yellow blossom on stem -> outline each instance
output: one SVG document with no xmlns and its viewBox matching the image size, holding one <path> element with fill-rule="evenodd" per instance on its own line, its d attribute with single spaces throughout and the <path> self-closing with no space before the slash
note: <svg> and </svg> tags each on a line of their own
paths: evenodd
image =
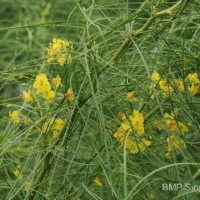
<svg viewBox="0 0 200 200">
<path fill-rule="evenodd" d="M 131 144 L 130 149 L 129 147 L 130 153 L 135 154 L 137 154 L 139 151 L 137 143 L 133 141 Z"/>
<path fill-rule="evenodd" d="M 175 121 L 173 116 L 168 114 L 169 113 L 165 113 L 165 119 L 166 119 L 165 121 L 167 125 L 167 128 L 168 126 L 170 132 L 174 132 L 177 131 L 181 133 L 182 134 L 186 133 L 187 131 L 188 133 L 188 127 L 182 123 L 178 121 Z"/>
<path fill-rule="evenodd" d="M 188 74 L 188 80 L 189 80 L 191 85 L 189 87 L 188 85 L 188 90 L 191 94 L 193 96 L 198 93 L 200 92 L 200 81 L 198 77 L 198 74 L 196 73 L 192 73 Z"/>
<path fill-rule="evenodd" d="M 143 114 L 138 111 L 139 110 L 134 110 L 133 112 L 133 116 L 130 116 L 130 119 L 132 124 L 134 128 L 138 134 L 138 135 L 142 135 L 144 132 L 144 119 Z"/>
<path fill-rule="evenodd" d="M 54 99 L 56 94 L 55 93 L 53 90 L 48 91 L 43 93 L 43 97 L 47 100 L 50 101 Z"/>
<path fill-rule="evenodd" d="M 69 88 L 66 93 L 65 96 L 67 100 L 71 102 L 74 101 L 74 97 L 73 92 L 71 88 Z"/>
<path fill-rule="evenodd" d="M 131 127 L 128 121 L 126 122 L 121 124 L 122 129 L 125 131 L 127 131 L 131 129 Z"/>
<path fill-rule="evenodd" d="M 27 125 L 30 123 L 30 119 L 28 118 L 24 118 L 23 121 L 24 124 Z"/>
<path fill-rule="evenodd" d="M 172 92 L 173 89 L 171 85 L 166 83 L 166 80 L 160 80 L 159 85 L 160 89 L 166 94 L 170 94 L 168 93 Z"/>
<path fill-rule="evenodd" d="M 118 113 L 118 117 L 120 120 L 124 120 L 126 117 L 124 113 L 120 112 Z"/>
<path fill-rule="evenodd" d="M 124 141 L 125 137 L 126 137 L 125 132 L 123 129 L 123 128 L 120 127 L 113 135 L 113 137 L 117 139 L 117 140 L 121 142 Z"/>
<path fill-rule="evenodd" d="M 167 152 L 166 156 L 169 156 L 172 151 L 172 146 L 174 146 L 177 150 L 181 150 L 185 148 L 186 146 L 185 142 L 181 139 L 178 137 L 174 135 L 171 136 L 166 139 L 167 143 Z"/>
<path fill-rule="evenodd" d="M 137 143 L 131 138 L 126 138 L 125 140 L 121 141 L 121 145 L 130 151 L 130 153 L 135 154 L 137 154 L 139 151 Z"/>
<path fill-rule="evenodd" d="M 135 98 L 134 92 L 128 92 L 127 94 L 127 98 L 130 102 L 134 102 L 137 101 L 137 98 Z"/>
<path fill-rule="evenodd" d="M 142 152 L 146 150 L 147 147 L 151 145 L 151 141 L 144 139 L 143 138 L 141 144 L 140 142 L 138 146 L 139 146 L 140 151 L 142 151 Z"/>
<path fill-rule="evenodd" d="M 59 131 L 55 130 L 52 132 L 53 136 L 52 135 L 53 139 L 54 139 L 58 138 L 59 134 Z"/>
<path fill-rule="evenodd" d="M 174 132 L 176 129 L 176 121 L 174 120 L 167 119 L 165 120 L 170 132 Z"/>
<path fill-rule="evenodd" d="M 46 74 L 41 74 L 37 75 L 36 79 L 33 85 L 33 89 L 34 88 L 36 89 L 38 93 L 42 93 L 42 94 L 51 90 L 51 86 L 47 78 Z"/>
<path fill-rule="evenodd" d="M 192 83 L 190 87 L 189 85 L 188 88 L 187 88 L 191 95 L 193 96 L 200 92 L 200 84 L 198 84 Z"/>
<path fill-rule="evenodd" d="M 179 79 L 174 81 L 176 82 L 175 83 L 178 89 L 182 92 L 184 92 L 185 91 L 185 87 L 184 86 L 183 80 Z"/>
<path fill-rule="evenodd" d="M 59 118 L 55 120 L 53 127 L 53 129 L 55 129 L 59 131 L 61 131 L 64 125 L 64 120 L 60 118 Z"/>
<path fill-rule="evenodd" d="M 200 83 L 200 81 L 198 77 L 197 73 L 189 73 L 188 76 L 189 81 L 194 84 L 199 83 Z"/>
<path fill-rule="evenodd" d="M 187 132 L 188 132 L 188 127 L 182 123 L 180 122 L 178 122 L 178 126 L 180 130 L 181 134 L 183 134 Z"/>
<path fill-rule="evenodd" d="M 52 81 L 55 88 L 58 89 L 59 86 L 61 86 L 61 79 L 59 75 L 57 75 L 55 79 L 54 77 Z"/>
<path fill-rule="evenodd" d="M 27 103 L 33 101 L 34 99 L 34 95 L 32 91 L 27 91 L 29 92 L 23 91 L 23 92 L 21 96 L 21 97 L 24 101 L 25 102 Z"/>
<path fill-rule="evenodd" d="M 71 49 L 73 48 L 70 42 L 67 40 L 58 39 L 54 38 L 52 42 L 47 49 L 48 56 L 47 62 L 57 61 L 62 67 L 65 63 L 67 63 L 67 64 L 71 62 Z"/>
<path fill-rule="evenodd" d="M 159 131 L 165 129 L 165 127 L 163 123 L 164 122 L 162 122 L 158 120 L 154 120 L 153 125 L 154 123 L 154 125 Z"/>
<path fill-rule="evenodd" d="M 51 132 L 53 136 L 52 135 L 53 139 L 54 139 L 58 138 L 59 134 L 62 129 L 64 125 L 64 120 L 60 118 L 57 119 L 53 118 L 52 118 L 49 123 L 44 125 L 42 129 L 44 133 L 45 132 Z"/>
<path fill-rule="evenodd" d="M 159 72 L 158 74 L 155 70 L 151 75 L 151 80 L 154 82 L 158 82 L 160 78 Z"/>
<path fill-rule="evenodd" d="M 53 100 L 56 94 L 55 93 L 52 89 L 51 91 L 51 86 L 47 78 L 46 74 L 39 74 L 36 78 L 35 83 L 34 81 L 33 88 L 34 88 L 38 91 L 37 92 L 42 94 L 44 96 L 42 97 L 49 101 Z"/>
<path fill-rule="evenodd" d="M 9 112 L 9 116 L 14 123 L 15 124 L 20 123 L 21 120 L 20 119 L 19 115 L 20 111 L 16 110 L 14 111 L 10 112 L 12 111 Z"/>
</svg>

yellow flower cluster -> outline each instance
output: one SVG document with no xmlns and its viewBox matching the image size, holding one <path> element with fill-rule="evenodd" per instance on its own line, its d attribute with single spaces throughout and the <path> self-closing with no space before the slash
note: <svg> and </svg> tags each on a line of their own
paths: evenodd
<svg viewBox="0 0 200 200">
<path fill-rule="evenodd" d="M 170 83 L 166 83 L 168 82 L 164 79 L 161 79 L 159 73 L 158 74 L 155 70 L 151 75 L 151 79 L 154 85 L 154 86 L 158 84 L 160 89 L 161 89 L 164 95 L 165 96 L 166 96 L 172 93 L 174 87 L 178 88 L 178 90 L 182 92 L 186 91 L 185 84 L 184 86 L 184 81 L 181 79 L 175 79 L 174 82 Z M 200 93 L 200 81 L 198 77 L 197 73 L 189 73 L 188 76 L 189 84 L 187 84 L 187 89 L 190 93 L 193 96 L 198 93 Z M 153 94 L 152 99 L 154 98 L 154 95 Z M 152 90 L 152 85 L 151 87 L 151 92 Z"/>
<path fill-rule="evenodd" d="M 45 99 L 49 100 L 53 100 L 55 96 L 55 92 L 51 89 L 51 86 L 47 78 L 46 74 L 39 74 L 36 78 L 35 83 L 34 81 L 33 88 L 34 88 L 38 91 L 37 92 L 42 94 Z"/>
<path fill-rule="evenodd" d="M 149 141 L 143 138 L 142 139 L 140 138 L 139 137 L 144 134 L 144 119 L 143 114 L 138 111 L 139 110 L 134 110 L 133 113 L 133 115 L 129 116 L 129 118 L 121 114 L 122 118 L 122 122 L 123 121 L 121 125 L 113 135 L 114 139 L 115 138 L 120 142 L 122 146 L 126 147 L 131 153 L 135 154 L 139 152 L 140 151 L 142 152 L 146 150 L 146 149 L 151 143 L 151 141 Z M 134 131 L 134 138 L 130 136 Z"/>
<path fill-rule="evenodd" d="M 174 116 L 167 113 L 165 113 L 165 123 L 161 122 L 162 121 L 156 120 L 154 123 L 155 127 L 159 129 L 157 130 L 164 130 L 166 125 L 168 130 L 170 131 L 171 136 L 166 138 L 167 146 L 167 151 L 166 156 L 169 157 L 172 151 L 172 147 L 173 147 L 178 150 L 180 150 L 186 147 L 186 145 L 184 141 L 180 138 L 180 136 L 188 132 L 188 127 L 181 122 L 178 121 L 174 119 Z M 177 132 L 179 135 L 179 136 L 176 134 Z"/>
<path fill-rule="evenodd" d="M 185 88 L 183 80 L 179 79 L 177 79 L 176 81 L 175 79 L 175 84 L 178 89 L 182 92 L 186 91 L 185 90 Z"/>
<path fill-rule="evenodd" d="M 30 123 L 30 119 L 26 117 L 22 118 L 21 116 L 20 118 L 20 111 L 18 110 L 13 110 L 15 111 L 11 111 L 9 112 L 9 116 L 11 120 L 14 124 L 17 124 L 21 122 L 22 123 L 26 125 L 28 125 Z"/>
<path fill-rule="evenodd" d="M 52 81 L 55 88 L 56 89 L 58 89 L 60 85 L 61 87 L 62 83 L 61 85 L 61 79 L 59 75 L 57 75 L 55 79 L 54 77 Z"/>
<path fill-rule="evenodd" d="M 15 124 L 20 123 L 20 121 L 21 121 L 19 116 L 20 112 L 21 111 L 16 110 L 14 111 L 10 112 L 12 111 L 9 112 L 9 116 L 14 123 Z"/>
<path fill-rule="evenodd" d="M 166 80 L 161 79 L 159 73 L 158 73 L 155 71 L 154 71 L 151 76 L 151 80 L 152 80 L 154 85 L 156 86 L 158 84 L 160 89 L 162 90 L 165 95 L 170 94 L 173 90 L 172 85 L 167 83 Z M 154 98 L 154 96 L 151 97 Z"/>
<path fill-rule="evenodd" d="M 172 133 L 173 133 L 177 132 L 181 134 L 186 134 L 184 133 L 188 132 L 188 127 L 181 122 L 178 121 L 174 119 L 174 116 L 167 113 L 165 113 L 165 122 L 169 131 Z M 159 121 L 155 121 L 154 125 L 155 125 L 157 129 L 158 127 L 158 130 L 164 130 L 165 128 L 165 124 L 163 122 Z"/>
<path fill-rule="evenodd" d="M 167 143 L 167 153 L 164 155 L 167 157 L 169 157 L 172 151 L 172 148 L 175 147 L 175 149 L 179 150 L 180 151 L 186 147 L 186 145 L 184 141 L 182 141 L 184 140 L 174 135 L 173 135 L 171 136 L 166 139 Z"/>
<path fill-rule="evenodd" d="M 127 94 L 127 98 L 130 102 L 134 102 L 138 100 L 137 99 L 134 94 L 134 92 L 128 92 Z"/>
<path fill-rule="evenodd" d="M 52 118 L 49 123 L 44 125 L 43 130 L 45 132 L 51 132 L 52 134 L 52 138 L 54 139 L 58 138 L 59 134 L 62 129 L 64 125 L 64 120 L 60 118 L 57 119 L 53 118 Z"/>
<path fill-rule="evenodd" d="M 68 101 L 73 102 L 74 101 L 74 97 L 73 92 L 71 88 L 69 88 L 66 93 L 65 96 Z"/>
<path fill-rule="evenodd" d="M 27 103 L 33 101 L 34 99 L 34 95 L 32 91 L 27 91 L 29 92 L 23 91 L 23 92 L 21 96 L 21 97 L 24 101 L 25 102 Z"/>
<path fill-rule="evenodd" d="M 71 62 L 71 51 L 73 47 L 72 47 L 71 43 L 67 40 L 58 39 L 54 38 L 52 42 L 47 49 L 48 56 L 47 62 L 57 61 L 62 67 L 66 62 L 67 64 Z"/>
<path fill-rule="evenodd" d="M 46 74 L 38 74 L 35 81 L 33 84 L 33 89 L 34 87 L 37 91 L 37 93 L 41 93 L 45 99 L 49 100 L 50 101 L 54 99 L 55 95 L 56 95 L 54 91 L 52 90 L 51 85 L 47 78 Z M 21 98 L 27 103 L 33 101 L 34 99 L 34 95 L 33 91 L 23 91 L 22 95 L 21 93 Z M 54 79 L 53 77 L 52 83 L 55 90 L 57 90 L 61 84 L 61 79 L 59 75 L 57 75 Z"/>
<path fill-rule="evenodd" d="M 197 73 L 193 73 L 191 74 L 192 73 L 188 74 L 188 79 L 190 83 L 190 87 L 189 85 L 188 90 L 191 94 L 192 95 L 194 96 L 195 94 L 200 93 L 200 81 L 198 77 Z"/>
<path fill-rule="evenodd" d="M 155 70 L 151 75 L 151 80 L 156 83 L 160 80 L 160 77 L 159 72 L 158 74 Z"/>
</svg>

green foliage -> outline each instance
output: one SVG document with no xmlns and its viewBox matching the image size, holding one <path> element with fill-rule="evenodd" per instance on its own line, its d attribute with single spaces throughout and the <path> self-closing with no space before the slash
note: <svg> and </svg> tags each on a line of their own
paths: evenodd
<svg viewBox="0 0 200 200">
<path fill-rule="evenodd" d="M 200 96 L 199 11 L 200 4 L 198 0 L 190 1 L 165 1 L 153 0 L 149 1 L 95 0 L 19 1 L 1 0 L 0 41 L 1 46 L 0 71 L 0 199 L 46 199 L 50 200 L 95 199 L 122 199 L 126 200 L 137 199 L 199 199 L 199 190 L 185 188 L 185 184 L 200 185 L 199 177 L 200 107 L 199 100 Z M 162 185 L 181 183 L 183 187 L 178 190 L 164 191 Z M 55 79 L 58 75 L 61 79 L 62 85 L 56 86 Z M 72 58 L 67 61 L 59 60 L 63 55 Z M 153 81 L 152 73 L 157 73 L 158 79 Z M 37 79 L 42 73 L 41 80 Z M 62 45 L 62 51 L 58 50 Z M 46 50 L 52 47 L 52 51 Z M 61 39 L 56 41 L 52 38 Z"/>
</svg>

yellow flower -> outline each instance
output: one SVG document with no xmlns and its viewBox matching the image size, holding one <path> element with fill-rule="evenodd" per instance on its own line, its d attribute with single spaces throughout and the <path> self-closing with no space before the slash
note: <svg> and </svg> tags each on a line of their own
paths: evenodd
<svg viewBox="0 0 200 200">
<path fill-rule="evenodd" d="M 142 152 L 146 150 L 147 147 L 151 145 L 151 141 L 144 139 L 143 138 L 141 144 L 140 142 L 138 146 L 139 146 L 140 151 L 142 151 Z"/>
<path fill-rule="evenodd" d="M 136 142 L 132 142 L 131 148 L 129 149 L 130 151 L 130 153 L 135 154 L 137 154 L 139 151 L 138 146 Z"/>
<path fill-rule="evenodd" d="M 196 83 L 200 83 L 197 73 L 189 73 L 188 76 L 189 81 L 194 84 Z"/>
<path fill-rule="evenodd" d="M 95 186 L 102 187 L 103 185 L 101 179 L 99 177 L 95 177 L 93 181 L 93 183 Z"/>
<path fill-rule="evenodd" d="M 48 57 L 47 62 L 57 61 L 62 67 L 66 62 L 67 64 L 71 62 L 71 49 L 73 48 L 70 42 L 66 40 L 63 40 L 54 38 L 52 42 L 47 49 L 47 51 L 49 58 Z"/>
<path fill-rule="evenodd" d="M 44 98 L 48 100 L 49 101 L 53 100 L 56 94 L 55 93 L 52 89 L 51 91 L 51 86 L 47 78 L 46 74 L 39 74 L 36 78 L 35 82 L 34 82 L 33 86 L 37 91 L 37 92 L 42 94 Z"/>
<path fill-rule="evenodd" d="M 126 117 L 124 113 L 120 112 L 118 113 L 118 117 L 120 120 L 124 120 Z"/>
<path fill-rule="evenodd" d="M 56 119 L 54 124 L 53 128 L 59 131 L 61 131 L 64 125 L 64 123 L 63 119 L 59 118 L 60 119 Z"/>
<path fill-rule="evenodd" d="M 53 133 L 53 137 L 52 135 L 53 139 L 54 139 L 58 138 L 59 134 L 59 131 L 55 130 L 51 133 Z"/>
<path fill-rule="evenodd" d="M 29 92 L 23 91 L 22 95 L 21 96 L 25 103 L 26 102 L 27 103 L 33 101 L 34 97 L 34 95 L 32 91 L 27 91 Z"/>
<path fill-rule="evenodd" d="M 64 125 L 64 120 L 60 118 L 56 119 L 52 119 L 51 123 L 50 123 L 51 125 L 54 121 L 54 123 L 51 130 L 52 130 L 53 134 L 53 138 L 56 139 L 58 136 Z"/>
<path fill-rule="evenodd" d="M 159 73 L 158 73 L 155 71 L 154 71 L 151 76 L 151 80 L 154 82 L 160 81 L 159 80 L 160 78 Z"/>
<path fill-rule="evenodd" d="M 183 80 L 179 79 L 180 80 L 175 80 L 175 83 L 178 89 L 182 92 L 186 91 L 185 90 L 185 89 L 184 85 Z"/>
<path fill-rule="evenodd" d="M 127 98 L 130 102 L 134 102 L 137 101 L 137 98 L 135 98 L 134 92 L 128 92 L 127 94 Z"/>
<path fill-rule="evenodd" d="M 53 78 L 53 82 L 52 80 L 54 87 L 57 89 L 60 85 L 61 87 L 61 79 L 59 75 L 57 75 L 56 78 Z"/>
<path fill-rule="evenodd" d="M 17 180 L 22 180 L 23 179 L 23 175 L 21 173 L 21 166 L 17 166 L 17 167 L 14 172 L 13 172 L 16 177 L 19 179 Z"/>
<path fill-rule="evenodd" d="M 123 138 L 125 139 L 121 141 L 121 145 L 130 151 L 130 153 L 135 154 L 137 154 L 139 151 L 137 143 L 135 141 L 134 142 L 132 138 L 126 138 L 128 139 Z"/>
<path fill-rule="evenodd" d="M 175 132 L 176 130 L 180 132 L 182 134 L 186 133 L 187 131 L 188 133 L 188 127 L 186 126 L 182 123 L 178 121 L 177 122 L 175 121 L 173 116 L 172 116 L 167 113 L 165 113 L 165 119 L 166 119 L 165 121 L 168 127 L 170 132 Z"/>
<path fill-rule="evenodd" d="M 175 118 L 173 116 L 167 113 L 164 114 L 164 115 L 166 119 L 170 119 L 173 120 Z"/>
<path fill-rule="evenodd" d="M 69 88 L 66 93 L 65 96 L 67 100 L 72 102 L 73 100 L 74 102 L 74 97 L 73 92 L 71 88 Z"/>
<path fill-rule="evenodd" d="M 43 97 L 47 100 L 49 101 L 53 100 L 56 94 L 55 93 L 53 90 L 49 90 L 51 91 L 47 91 L 43 93 Z"/>
<path fill-rule="evenodd" d="M 126 123 L 122 123 L 121 126 L 124 131 L 127 131 L 131 129 L 131 125 L 130 127 L 129 122 L 128 124 Z"/>
<path fill-rule="evenodd" d="M 124 140 L 126 136 L 125 135 L 125 131 L 120 127 L 113 135 L 113 137 L 117 139 L 117 140 L 121 142 L 124 141 Z"/>
<path fill-rule="evenodd" d="M 64 120 L 60 118 L 57 119 L 53 118 L 52 118 L 49 123 L 47 123 L 42 127 L 42 131 L 45 133 L 47 133 L 51 132 L 53 136 L 52 135 L 53 139 L 56 139 L 59 135 L 59 134 L 62 129 L 64 125 Z"/>
<path fill-rule="evenodd" d="M 178 124 L 181 134 L 183 134 L 187 132 L 188 132 L 188 127 L 187 126 L 180 122 L 178 122 Z"/>
<path fill-rule="evenodd" d="M 143 114 L 138 111 L 139 110 L 134 110 L 133 112 L 133 116 L 130 116 L 130 119 L 134 128 L 138 134 L 138 135 L 142 135 L 144 132 L 144 126 L 143 122 L 144 124 L 144 119 Z"/>
<path fill-rule="evenodd" d="M 185 142 L 181 139 L 174 135 L 172 136 L 171 136 L 166 139 L 167 143 L 167 152 L 166 156 L 168 156 L 172 151 L 172 144 L 177 150 L 181 150 L 185 148 L 186 146 Z"/>
<path fill-rule="evenodd" d="M 200 84 L 196 84 L 192 83 L 191 86 L 188 87 L 188 90 L 193 97 L 194 95 L 200 92 Z"/>
<path fill-rule="evenodd" d="M 165 93 L 169 93 L 173 90 L 172 86 L 166 83 L 166 80 L 160 80 L 159 85 L 160 89 Z"/>
<path fill-rule="evenodd" d="M 176 129 L 176 121 L 174 120 L 167 119 L 165 120 L 170 132 L 174 132 Z"/>
<path fill-rule="evenodd" d="M 173 116 L 167 113 L 164 114 L 166 120 L 165 121 L 168 127 L 170 132 L 174 132 L 176 130 L 177 124 L 176 126 L 176 121 L 175 121 Z"/>
<path fill-rule="evenodd" d="M 61 57 L 57 59 L 57 61 L 62 67 L 67 61 L 67 59 L 65 57 Z"/>
<path fill-rule="evenodd" d="M 153 125 L 154 123 L 154 125 L 159 131 L 165 129 L 165 127 L 163 123 L 164 122 L 162 122 L 158 120 L 154 120 Z"/>
<path fill-rule="evenodd" d="M 20 111 L 16 110 L 14 111 L 10 112 L 12 111 L 9 112 L 9 116 L 14 123 L 15 124 L 20 123 L 20 119 L 19 115 Z"/>
<path fill-rule="evenodd" d="M 24 124 L 27 125 L 30 123 L 30 119 L 28 118 L 24 118 L 23 121 Z"/>
<path fill-rule="evenodd" d="M 129 138 L 125 139 L 123 143 L 121 144 L 128 149 L 132 149 L 131 148 L 134 144 L 134 140 L 133 142 L 132 138 Z"/>
<path fill-rule="evenodd" d="M 51 90 L 51 86 L 47 78 L 46 74 L 39 74 L 36 78 L 36 79 L 33 85 L 33 88 L 37 89 L 38 94 L 39 93 L 43 93 L 42 94 Z"/>
</svg>

